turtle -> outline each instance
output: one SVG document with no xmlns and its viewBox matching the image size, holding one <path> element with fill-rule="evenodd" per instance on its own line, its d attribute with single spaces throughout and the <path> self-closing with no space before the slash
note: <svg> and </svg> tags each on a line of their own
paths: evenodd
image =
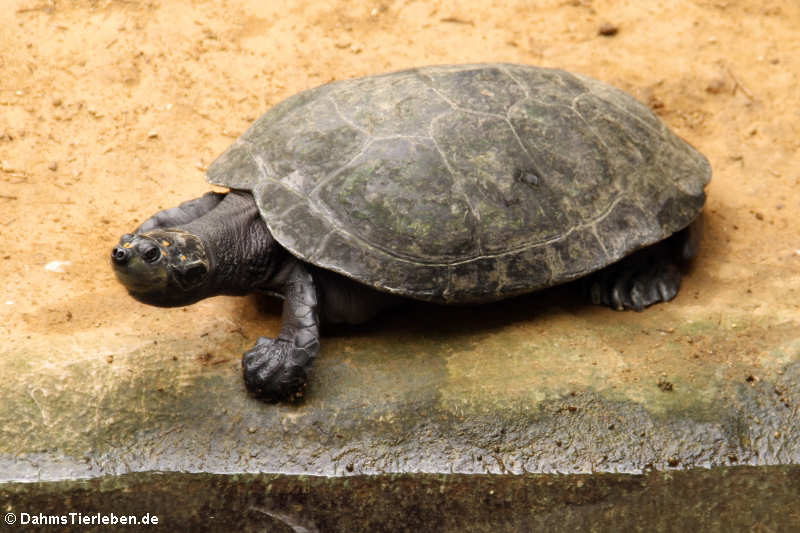
<svg viewBox="0 0 800 533">
<path fill-rule="evenodd" d="M 270 108 L 207 168 L 206 179 L 227 192 L 212 192 L 154 214 L 112 249 L 111 262 L 117 278 L 138 301 L 157 306 L 185 306 L 210 296 L 266 293 L 283 299 L 282 324 L 278 338 L 261 337 L 241 358 L 245 385 L 253 395 L 267 401 L 294 401 L 304 396 L 311 364 L 320 350 L 320 326 L 327 323 L 359 324 L 410 299 L 443 304 L 476 304 L 496 301 L 577 280 L 592 303 L 635 311 L 674 298 L 698 245 L 699 223 L 711 170 L 708 160 L 631 95 L 593 78 L 557 69 L 504 63 L 429 66 L 333 82 L 295 94 Z"/>
</svg>

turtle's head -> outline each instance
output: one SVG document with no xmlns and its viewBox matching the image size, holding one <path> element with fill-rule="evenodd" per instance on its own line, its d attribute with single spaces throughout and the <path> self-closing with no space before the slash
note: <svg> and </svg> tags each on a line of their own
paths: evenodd
<svg viewBox="0 0 800 533">
<path fill-rule="evenodd" d="M 118 279 L 135 299 L 147 304 L 163 307 L 174 307 L 188 305 L 211 295 L 209 284 L 211 260 L 202 241 L 196 235 L 180 230 L 163 230 L 159 229 L 136 235 L 127 234 L 122 237 L 119 244 L 111 251 L 111 262 Z"/>
</svg>

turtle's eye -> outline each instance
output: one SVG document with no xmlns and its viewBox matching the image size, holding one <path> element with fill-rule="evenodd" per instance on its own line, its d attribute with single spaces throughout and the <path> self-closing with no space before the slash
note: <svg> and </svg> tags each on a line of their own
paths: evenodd
<svg viewBox="0 0 800 533">
<path fill-rule="evenodd" d="M 161 250 L 157 247 L 150 247 L 143 252 L 142 256 L 145 261 L 149 263 L 152 263 L 158 260 L 161 256 Z"/>
</svg>

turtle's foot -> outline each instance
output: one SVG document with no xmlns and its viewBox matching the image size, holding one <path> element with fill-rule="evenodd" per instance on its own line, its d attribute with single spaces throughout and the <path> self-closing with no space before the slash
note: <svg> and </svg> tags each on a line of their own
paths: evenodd
<svg viewBox="0 0 800 533">
<path fill-rule="evenodd" d="M 639 311 L 656 303 L 669 301 L 675 297 L 681 285 L 681 272 L 669 242 L 662 242 L 648 248 L 643 249 L 588 277 L 584 283 L 592 303 L 605 305 L 617 310 L 633 309 Z"/>
<path fill-rule="evenodd" d="M 270 402 L 288 401 L 292 402 L 297 401 L 303 397 L 307 384 L 307 368 L 316 353 L 318 342 L 310 346 L 299 347 L 293 342 L 283 339 L 276 339 L 261 337 L 253 348 L 244 354 L 242 362 L 244 378 L 247 389 L 258 398 Z"/>
<path fill-rule="evenodd" d="M 681 275 L 677 266 L 670 263 L 649 268 L 641 271 L 620 269 L 615 272 L 600 271 L 590 279 L 589 293 L 592 303 L 605 305 L 617 310 L 631 309 L 640 311 L 656 303 L 669 301 L 675 297 L 680 287 Z"/>
</svg>

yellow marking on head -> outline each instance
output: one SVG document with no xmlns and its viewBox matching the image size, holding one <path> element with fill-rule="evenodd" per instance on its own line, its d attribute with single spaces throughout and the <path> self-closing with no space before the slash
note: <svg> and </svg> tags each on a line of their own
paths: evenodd
<svg viewBox="0 0 800 533">
<path fill-rule="evenodd" d="M 162 240 L 162 245 L 166 247 L 170 246 L 170 242 L 165 240 Z"/>
<path fill-rule="evenodd" d="M 180 258 L 182 261 L 186 261 L 186 259 L 187 259 L 185 255 L 181 255 Z"/>
<path fill-rule="evenodd" d="M 123 244 L 123 248 L 129 248 L 133 245 L 132 244 L 131 242 L 127 242 Z"/>
</svg>

